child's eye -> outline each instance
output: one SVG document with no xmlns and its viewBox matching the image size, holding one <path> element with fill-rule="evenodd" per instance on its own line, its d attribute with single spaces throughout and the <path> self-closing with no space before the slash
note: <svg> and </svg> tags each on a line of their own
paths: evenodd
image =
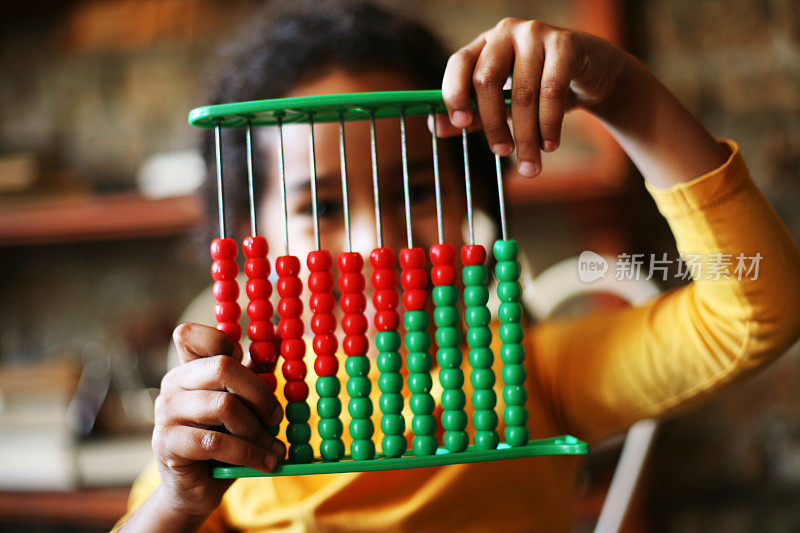
<svg viewBox="0 0 800 533">
<path fill-rule="evenodd" d="M 340 202 L 323 200 L 321 199 L 317 201 L 318 217 L 321 219 L 335 217 L 341 212 L 342 207 Z M 308 216 L 313 216 L 313 205 L 311 201 L 309 201 L 301 207 L 298 211 L 301 214 Z"/>
<path fill-rule="evenodd" d="M 412 203 L 420 203 L 431 199 L 435 193 L 435 187 L 431 184 L 421 184 L 419 185 L 411 184 L 409 188 L 409 196 Z"/>
</svg>

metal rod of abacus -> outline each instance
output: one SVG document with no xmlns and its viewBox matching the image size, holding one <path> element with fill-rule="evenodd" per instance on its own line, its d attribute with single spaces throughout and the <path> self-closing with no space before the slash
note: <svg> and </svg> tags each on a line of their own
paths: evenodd
<svg viewBox="0 0 800 533">
<path fill-rule="evenodd" d="M 215 144 L 216 166 L 217 188 L 218 208 L 220 232 L 220 238 L 224 239 L 226 235 L 225 213 L 224 202 L 223 180 L 222 159 L 222 153 L 221 126 L 218 122 L 215 126 Z"/>
<path fill-rule="evenodd" d="M 288 210 L 286 198 L 285 167 L 283 143 L 283 121 L 281 116 L 277 117 L 278 129 L 278 155 L 279 169 L 280 191 L 283 213 L 283 225 L 285 240 L 285 255 L 289 255 L 288 219 Z"/>
<path fill-rule="evenodd" d="M 432 109 L 431 115 L 432 119 L 432 148 L 433 164 L 435 191 L 436 209 L 438 236 L 438 244 L 444 244 L 444 238 L 441 193 L 439 164 L 436 116 Z"/>
<path fill-rule="evenodd" d="M 383 244 L 380 204 L 379 182 L 378 175 L 375 117 L 374 113 L 371 113 L 370 120 L 370 134 L 371 156 L 372 177 L 376 225 L 377 247 L 381 248 Z"/>
<path fill-rule="evenodd" d="M 346 157 L 345 140 L 344 121 L 343 116 L 340 112 L 339 117 L 339 133 L 340 155 L 340 164 L 343 200 L 343 212 L 346 235 L 347 250 L 352 252 L 352 246 L 350 222 L 349 211 L 349 199 L 347 177 L 347 168 Z"/>
<path fill-rule="evenodd" d="M 248 121 L 246 132 L 246 141 L 247 163 L 250 218 L 251 222 L 251 234 L 254 238 L 257 234 L 257 224 L 255 208 L 254 179 L 253 157 L 252 142 L 252 125 L 251 121 Z"/>
<path fill-rule="evenodd" d="M 314 125 L 313 113 L 309 117 L 309 157 L 310 179 L 312 198 L 312 208 L 315 248 L 316 250 L 320 250 L 320 241 L 319 226 L 318 211 L 317 182 L 315 152 Z"/>
<path fill-rule="evenodd" d="M 505 201 L 503 185 L 502 169 L 500 157 L 499 155 L 495 154 L 495 162 L 497 182 L 499 203 L 502 240 L 507 240 L 507 225 L 506 218 Z"/>
<path fill-rule="evenodd" d="M 467 206 L 468 231 L 469 233 L 469 244 L 474 244 L 474 235 L 473 212 L 471 188 L 471 179 L 468 152 L 468 142 L 467 138 L 468 134 L 466 129 L 462 129 L 462 145 L 464 164 L 465 182 L 465 186 Z"/>
<path fill-rule="evenodd" d="M 407 149 L 406 118 L 403 109 L 400 110 L 401 142 L 402 170 L 403 174 L 404 197 L 405 209 L 406 230 L 407 234 L 407 246 L 409 249 L 413 248 L 413 242 L 411 221 L 410 198 L 410 190 Z"/>
</svg>

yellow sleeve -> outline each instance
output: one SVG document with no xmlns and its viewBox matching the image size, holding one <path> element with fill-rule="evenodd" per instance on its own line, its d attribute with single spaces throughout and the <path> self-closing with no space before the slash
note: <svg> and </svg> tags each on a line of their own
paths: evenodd
<svg viewBox="0 0 800 533">
<path fill-rule="evenodd" d="M 702 255 L 700 276 L 686 286 L 665 293 L 645 305 L 591 315 L 577 320 L 543 321 L 528 336 L 531 363 L 546 402 L 563 429 L 591 441 L 622 430 L 639 419 L 669 414 L 696 404 L 746 377 L 787 350 L 800 337 L 800 253 L 783 223 L 752 180 L 735 142 L 723 141 L 731 153 L 725 165 L 690 182 L 663 189 L 647 186 L 672 230 L 681 256 Z M 759 266 L 757 272 L 736 269 L 740 253 L 745 267 Z M 712 263 L 726 267 L 719 280 L 713 270 Z"/>
</svg>

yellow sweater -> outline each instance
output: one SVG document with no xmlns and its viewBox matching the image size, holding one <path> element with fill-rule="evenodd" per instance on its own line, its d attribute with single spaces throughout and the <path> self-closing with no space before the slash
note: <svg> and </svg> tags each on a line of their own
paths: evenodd
<svg viewBox="0 0 800 533">
<path fill-rule="evenodd" d="M 697 279 L 687 286 L 663 294 L 643 306 L 598 313 L 578 319 L 543 321 L 528 331 L 526 340 L 531 437 L 540 438 L 568 433 L 591 442 L 624 429 L 640 418 L 668 415 L 698 403 L 746 377 L 790 347 L 800 335 L 800 252 L 779 218 L 752 181 L 735 142 L 725 141 L 732 155 L 723 166 L 691 182 L 666 189 L 648 188 L 670 225 L 682 254 L 731 254 L 729 279 Z M 345 531 L 563 531 L 569 528 L 579 457 L 547 457 L 385 472 L 236 480 L 202 531 Z M 158 474 L 154 464 L 143 473 L 131 489 L 129 513 L 136 509 L 158 485 Z M 746 257 L 761 255 L 757 280 L 752 272 L 741 279 L 732 271 L 741 252 Z M 317 401 L 311 386 L 311 405 Z M 347 428 L 346 409 L 342 417 Z"/>
</svg>

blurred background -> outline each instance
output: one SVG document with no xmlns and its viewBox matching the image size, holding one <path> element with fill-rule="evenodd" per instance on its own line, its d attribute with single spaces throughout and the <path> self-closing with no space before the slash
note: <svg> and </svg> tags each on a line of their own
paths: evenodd
<svg viewBox="0 0 800 533">
<path fill-rule="evenodd" d="M 205 168 L 195 149 L 201 134 L 186 124 L 188 110 L 204 104 L 203 67 L 217 48 L 261 3 L 252 1 L 176 0 L 5 0 L 0 19 L 0 530 L 63 531 L 103 531 L 123 513 L 128 485 L 151 457 L 149 442 L 153 402 L 165 365 L 170 333 L 190 299 L 209 284 L 209 259 L 196 253 L 190 234 L 202 216 L 195 189 Z M 426 22 L 454 50 L 505 16 L 536 18 L 552 24 L 585 29 L 619 43 L 644 60 L 716 136 L 738 140 L 755 179 L 800 242 L 800 4 L 795 0 L 585 0 L 559 1 L 407 0 L 389 3 Z M 800 524 L 800 352 L 797 346 L 754 379 L 690 414 L 662 423 L 624 529 L 630 531 L 798 531 Z M 545 158 L 543 176 L 527 183 L 509 176 L 511 224 L 535 229 L 522 237 L 531 277 L 585 249 L 601 253 L 676 253 L 672 239 L 636 173 L 620 151 L 587 115 L 570 114 L 561 150 Z M 575 531 L 589 530 L 597 517 L 616 458 L 614 445 L 589 460 L 575 512 Z M 564 312 L 580 312 L 604 302 L 594 296 Z"/>
</svg>

